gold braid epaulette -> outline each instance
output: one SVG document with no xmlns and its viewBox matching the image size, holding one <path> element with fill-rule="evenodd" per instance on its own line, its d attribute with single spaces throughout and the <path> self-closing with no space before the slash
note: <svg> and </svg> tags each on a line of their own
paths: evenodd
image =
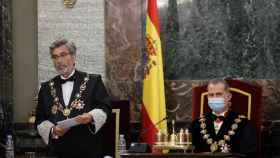
<svg viewBox="0 0 280 158">
<path fill-rule="evenodd" d="M 242 119 L 247 118 L 243 115 L 238 115 L 238 117 L 234 119 L 234 123 L 231 125 L 231 129 L 224 135 L 223 139 L 221 139 L 218 141 L 214 141 L 207 132 L 206 127 L 206 122 L 205 124 L 206 119 L 205 116 L 203 116 L 199 119 L 201 131 L 199 132 L 203 135 L 202 137 L 210 147 L 210 151 L 213 152 L 217 151 L 219 146 L 222 147 L 225 145 L 227 145 L 226 143 L 230 141 L 232 136 L 235 135 L 235 131 L 237 130 L 239 126 L 238 125 L 241 121 L 242 123 Z"/>
</svg>

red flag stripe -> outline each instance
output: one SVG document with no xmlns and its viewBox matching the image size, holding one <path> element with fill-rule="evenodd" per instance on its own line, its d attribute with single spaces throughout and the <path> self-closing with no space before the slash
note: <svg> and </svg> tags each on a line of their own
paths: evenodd
<svg viewBox="0 0 280 158">
<path fill-rule="evenodd" d="M 148 143 L 149 144 L 153 144 L 155 141 L 155 133 L 159 132 L 158 131 L 157 129 L 152 122 L 147 112 L 143 103 L 142 101 L 141 114 L 141 130 L 142 128 L 140 135 L 141 141 L 144 142 Z"/>
<path fill-rule="evenodd" d="M 157 1 L 155 0 L 148 0 L 148 6 L 147 8 L 148 14 L 152 22 L 157 30 L 158 34 L 159 36 L 160 34 L 160 28 L 158 20 L 157 9 Z"/>
</svg>

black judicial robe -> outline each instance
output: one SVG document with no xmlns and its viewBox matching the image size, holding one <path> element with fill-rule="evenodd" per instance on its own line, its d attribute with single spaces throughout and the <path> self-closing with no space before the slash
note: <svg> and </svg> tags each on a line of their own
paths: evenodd
<svg viewBox="0 0 280 158">
<path fill-rule="evenodd" d="M 49 145 L 51 154 L 59 157 L 72 158 L 98 158 L 102 156 L 102 133 L 99 131 L 94 135 L 90 132 L 89 127 L 95 133 L 94 124 L 89 124 L 87 125 L 80 125 L 73 127 L 66 132 L 64 136 L 54 139 L 50 136 L 49 139 Z M 104 85 L 101 79 L 101 75 L 95 75 L 91 74 L 88 81 L 85 89 L 81 96 L 81 100 L 83 100 L 85 104 L 84 108 L 79 110 L 74 108 L 68 118 L 74 117 L 97 108 L 97 109 L 101 109 L 106 113 L 108 118 L 111 112 L 110 98 L 107 93 Z M 54 124 L 59 121 L 67 119 L 62 112 L 60 112 L 53 114 L 51 109 L 53 105 L 53 98 L 49 84 L 49 82 L 44 82 L 41 86 L 38 97 L 38 103 L 36 111 L 36 127 L 42 122 L 46 120 L 50 121 Z M 74 85 L 69 104 L 74 100 L 76 94 L 79 92 L 80 86 L 84 80 L 87 74 L 83 72 L 76 70 L 74 76 Z M 60 76 L 57 76 L 51 80 L 55 81 L 54 82 L 54 87 L 56 90 L 57 95 L 62 105 L 65 107 L 65 104 L 63 100 L 62 89 L 60 81 Z"/>
<path fill-rule="evenodd" d="M 235 131 L 235 134 L 231 137 L 230 141 L 226 141 L 226 142 L 230 147 L 230 152 L 235 153 L 240 153 L 245 155 L 249 157 L 256 157 L 256 130 L 252 124 L 250 124 L 248 120 L 244 117 L 242 117 L 240 123 L 238 123 L 238 127 Z M 231 130 L 231 126 L 236 122 L 234 120 L 239 116 L 237 113 L 230 111 L 226 117 L 224 118 L 223 123 L 220 129 L 216 135 L 214 127 L 214 121 L 213 114 L 211 113 L 207 113 L 204 118 L 205 118 L 206 130 L 207 132 L 210 136 L 213 140 L 218 142 L 219 140 L 224 139 L 224 135 L 228 135 L 228 131 Z M 195 147 L 194 151 L 197 152 L 211 152 L 209 143 L 208 145 L 205 138 L 204 140 L 203 138 L 204 134 L 201 133 L 201 123 L 200 118 L 192 122 L 190 129 L 192 134 L 192 142 L 194 147 Z M 221 152 L 220 146 L 217 152 Z"/>
</svg>

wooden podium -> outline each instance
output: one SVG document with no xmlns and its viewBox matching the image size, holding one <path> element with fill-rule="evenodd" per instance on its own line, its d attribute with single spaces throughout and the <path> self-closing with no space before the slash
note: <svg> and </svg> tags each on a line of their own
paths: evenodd
<svg viewBox="0 0 280 158">
<path fill-rule="evenodd" d="M 244 158 L 245 156 L 240 154 L 234 153 L 173 153 L 163 154 L 145 153 L 126 153 L 128 154 L 123 154 L 122 153 L 121 158 Z"/>
</svg>

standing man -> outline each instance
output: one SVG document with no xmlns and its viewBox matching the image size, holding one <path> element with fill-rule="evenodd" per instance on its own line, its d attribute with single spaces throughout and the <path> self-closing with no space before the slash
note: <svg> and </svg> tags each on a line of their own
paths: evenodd
<svg viewBox="0 0 280 158">
<path fill-rule="evenodd" d="M 49 81 L 42 83 L 38 96 L 38 103 L 36 111 L 36 122 L 35 122 L 39 135 L 41 136 L 45 143 L 49 145 L 52 154 L 61 158 L 100 158 L 102 155 L 102 134 L 100 129 L 106 121 L 111 112 L 110 98 L 108 95 L 100 75 L 88 74 L 75 69 L 76 51 L 76 47 L 74 43 L 65 39 L 61 39 L 53 42 L 49 48 L 51 57 L 58 75 Z M 57 124 L 57 122 L 74 117 L 78 125 L 75 126 L 68 129 L 63 128 Z"/>
<path fill-rule="evenodd" d="M 229 90 L 229 86 L 226 81 L 222 80 L 213 80 L 208 83 L 208 105 L 212 111 L 212 112 L 206 114 L 200 118 L 194 121 L 191 126 L 191 130 L 193 138 L 193 144 L 196 152 L 227 152 L 240 153 L 248 156 L 249 157 L 256 157 L 256 131 L 254 127 L 250 124 L 245 116 L 236 113 L 230 110 L 230 106 L 235 106 L 230 103 L 232 96 Z"/>
</svg>

